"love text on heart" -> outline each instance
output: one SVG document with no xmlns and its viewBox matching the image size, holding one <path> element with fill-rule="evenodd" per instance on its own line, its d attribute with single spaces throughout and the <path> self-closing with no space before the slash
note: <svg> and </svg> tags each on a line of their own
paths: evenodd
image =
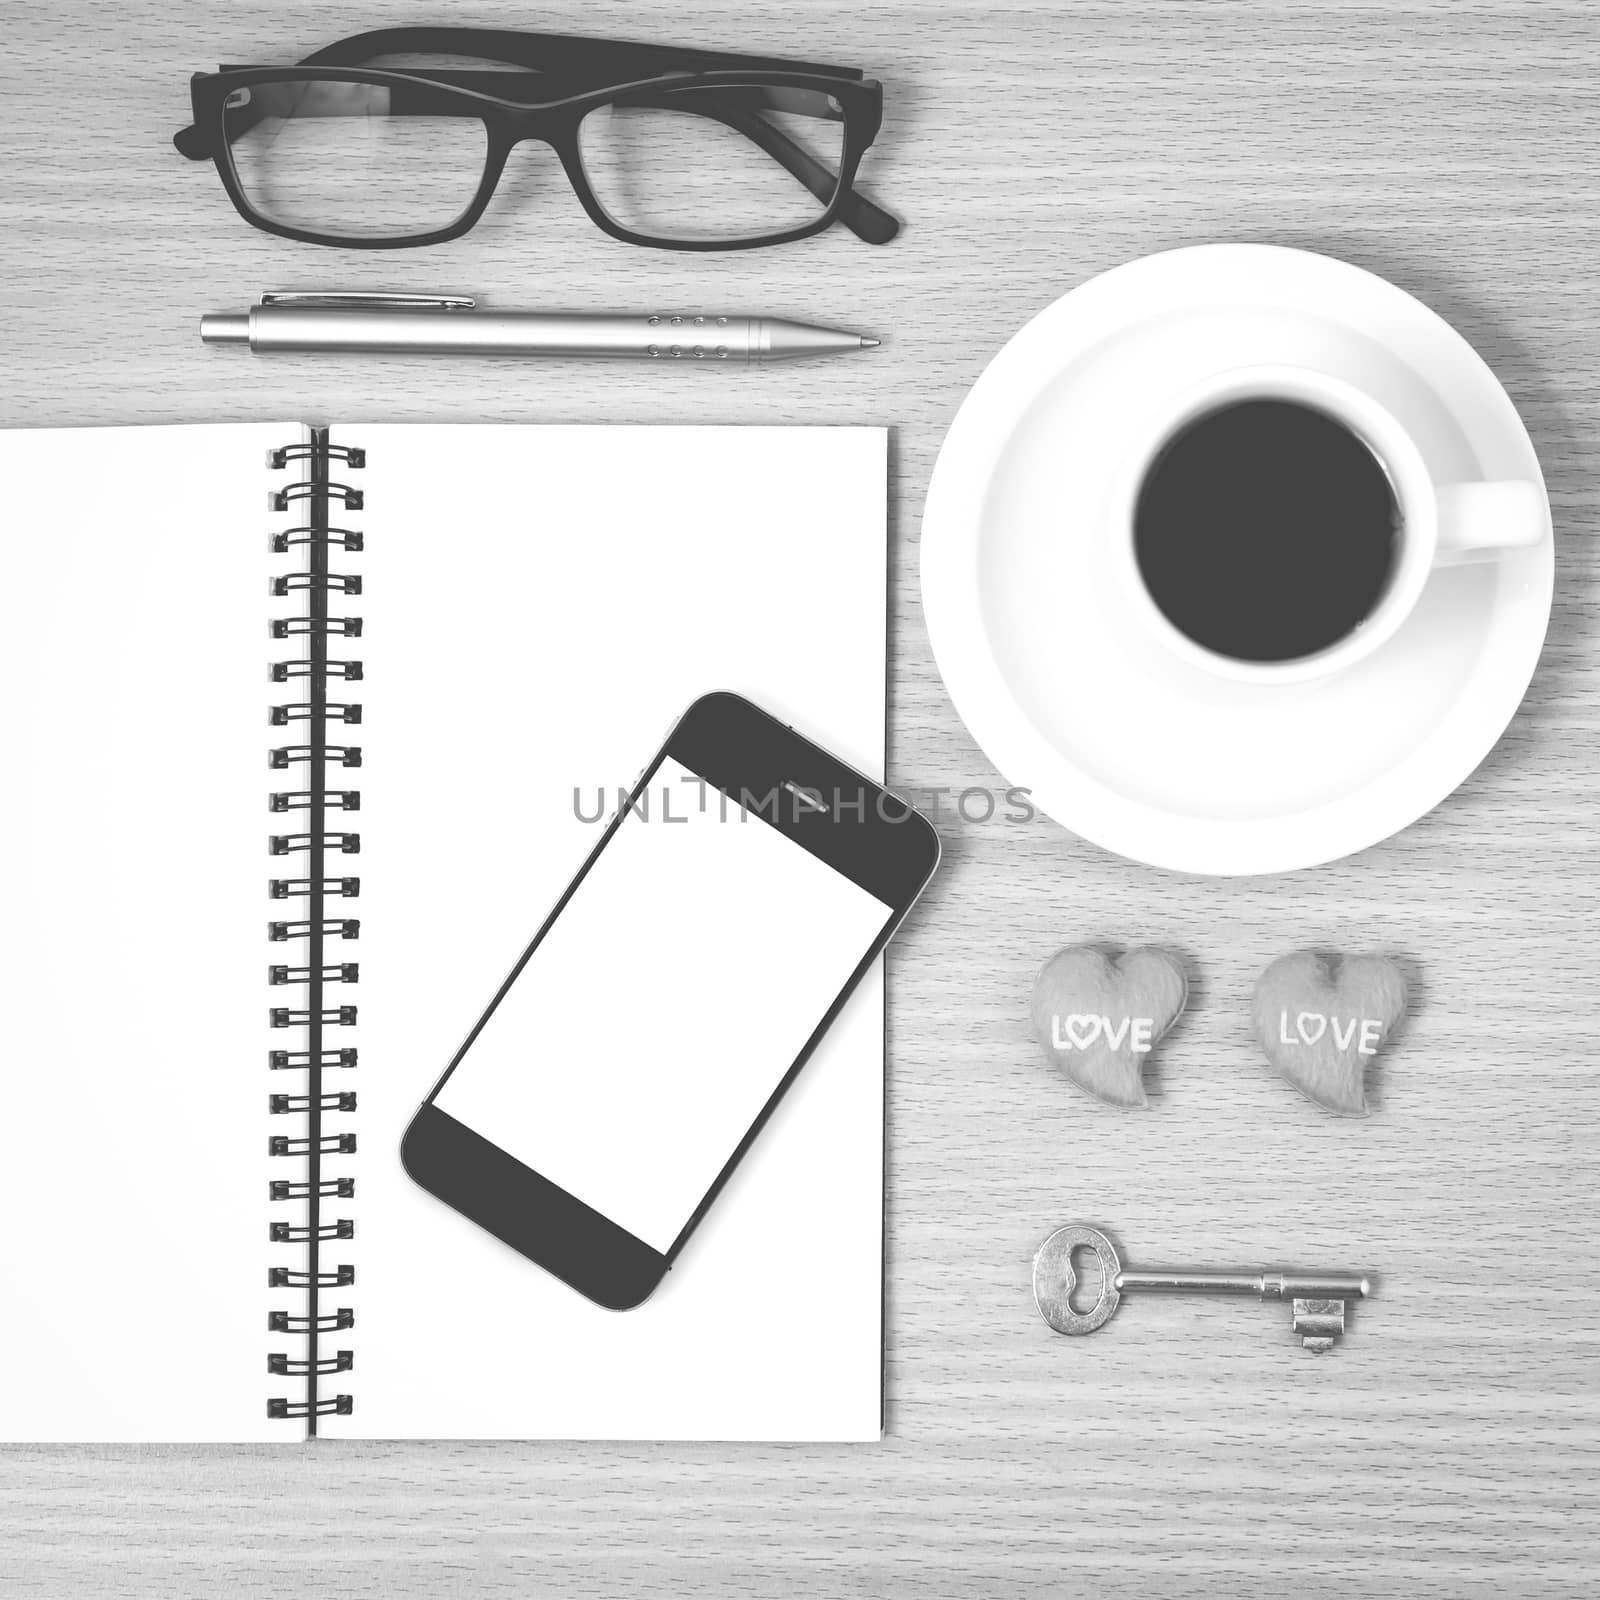
<svg viewBox="0 0 1600 1600">
<path fill-rule="evenodd" d="M 1052 1017 L 1052 1045 L 1058 1051 L 1086 1051 L 1103 1036 L 1108 1047 L 1113 1050 L 1122 1048 L 1125 1040 L 1133 1053 L 1148 1053 L 1153 1047 L 1154 1019 L 1148 1018 L 1124 1017 L 1115 1022 L 1109 1017 L 1099 1014 L 1072 1014 Z"/>
<path fill-rule="evenodd" d="M 1336 1048 L 1342 1051 L 1348 1050 L 1354 1041 L 1358 1055 L 1374 1056 L 1381 1042 L 1383 1026 L 1381 1020 L 1356 1017 L 1341 1018 L 1330 1013 L 1303 1011 L 1296 1013 L 1292 1032 L 1287 1008 L 1281 1010 L 1279 1044 L 1314 1046 L 1330 1031 Z"/>
</svg>

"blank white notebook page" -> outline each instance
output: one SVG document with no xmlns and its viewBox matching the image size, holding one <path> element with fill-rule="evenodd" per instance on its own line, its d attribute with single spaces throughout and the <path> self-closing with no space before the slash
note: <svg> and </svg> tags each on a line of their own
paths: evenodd
<svg viewBox="0 0 1600 1600">
<path fill-rule="evenodd" d="M 880 1435 L 883 1064 L 881 973 L 858 990 L 652 1298 L 628 1313 L 600 1309 L 417 1187 L 398 1162 L 403 1129 L 601 834 L 597 796 L 630 785 L 682 709 L 708 689 L 739 691 L 874 778 L 882 774 L 885 706 L 886 438 L 878 429 L 553 428 L 413 425 L 335 428 L 335 441 L 365 446 L 362 574 L 363 727 L 359 1067 L 339 1079 L 359 1089 L 353 1287 L 333 1297 L 355 1309 L 354 1370 L 328 1383 L 355 1396 L 352 1415 L 321 1419 L 326 1436 L 871 1439 Z M 649 1021 L 629 1009 L 625 973 L 652 955 L 617 929 L 615 1000 L 587 1020 L 593 1054 L 636 1050 Z"/>
<path fill-rule="evenodd" d="M 266 1420 L 267 1278 L 267 883 L 268 525 L 266 450 L 301 438 L 299 425 L 0 432 L 0 482 L 4 483 L 6 615 L 0 638 L 7 777 L 0 789 L 0 833 L 9 848 L 5 917 L 0 920 L 0 1007 L 5 1019 L 5 1107 L 0 1119 L 0 1212 L 7 1220 L 8 1311 L 0 1321 L 0 1436 L 8 1440 L 180 1441 L 286 1439 L 301 1426 Z"/>
</svg>

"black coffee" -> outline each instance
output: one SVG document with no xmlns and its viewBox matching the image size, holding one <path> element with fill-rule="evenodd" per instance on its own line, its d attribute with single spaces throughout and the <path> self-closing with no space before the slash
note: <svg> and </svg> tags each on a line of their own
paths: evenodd
<svg viewBox="0 0 1600 1600">
<path fill-rule="evenodd" d="M 1136 558 L 1146 587 L 1164 615 L 1191 640 L 1217 653 L 1246 661 L 1279 662 L 1311 655 L 1347 637 L 1374 609 L 1388 586 L 1397 550 L 1400 512 L 1387 474 L 1365 442 L 1322 411 L 1289 401 L 1266 399 L 1229 404 L 1194 420 L 1166 444 L 1150 467 L 1138 497 L 1134 530 Z"/>
</svg>

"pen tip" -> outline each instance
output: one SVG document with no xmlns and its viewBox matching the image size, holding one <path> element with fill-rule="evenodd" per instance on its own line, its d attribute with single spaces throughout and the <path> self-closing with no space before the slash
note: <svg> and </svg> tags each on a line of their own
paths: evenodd
<svg viewBox="0 0 1600 1600">
<path fill-rule="evenodd" d="M 860 346 L 863 348 L 876 348 L 880 346 L 881 341 L 875 338 L 864 336 L 860 336 Z"/>
</svg>

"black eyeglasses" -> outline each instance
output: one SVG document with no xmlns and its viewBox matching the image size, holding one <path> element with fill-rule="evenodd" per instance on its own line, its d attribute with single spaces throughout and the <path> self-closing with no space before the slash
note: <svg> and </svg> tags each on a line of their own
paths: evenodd
<svg viewBox="0 0 1600 1600">
<path fill-rule="evenodd" d="M 885 244 L 899 231 L 899 221 L 853 190 L 856 170 L 881 125 L 882 86 L 852 69 L 606 40 L 465 28 L 402 27 L 353 35 L 291 66 L 225 66 L 190 80 L 194 120 L 173 142 L 189 160 L 212 159 L 235 207 L 251 224 L 281 236 L 340 247 L 387 248 L 437 243 L 463 235 L 483 216 L 513 145 L 532 138 L 552 146 L 590 219 L 610 235 L 635 244 L 682 250 L 735 250 L 805 238 L 839 221 L 868 243 Z M 473 58 L 523 69 L 365 68 L 357 62 L 418 53 Z"/>
</svg>

